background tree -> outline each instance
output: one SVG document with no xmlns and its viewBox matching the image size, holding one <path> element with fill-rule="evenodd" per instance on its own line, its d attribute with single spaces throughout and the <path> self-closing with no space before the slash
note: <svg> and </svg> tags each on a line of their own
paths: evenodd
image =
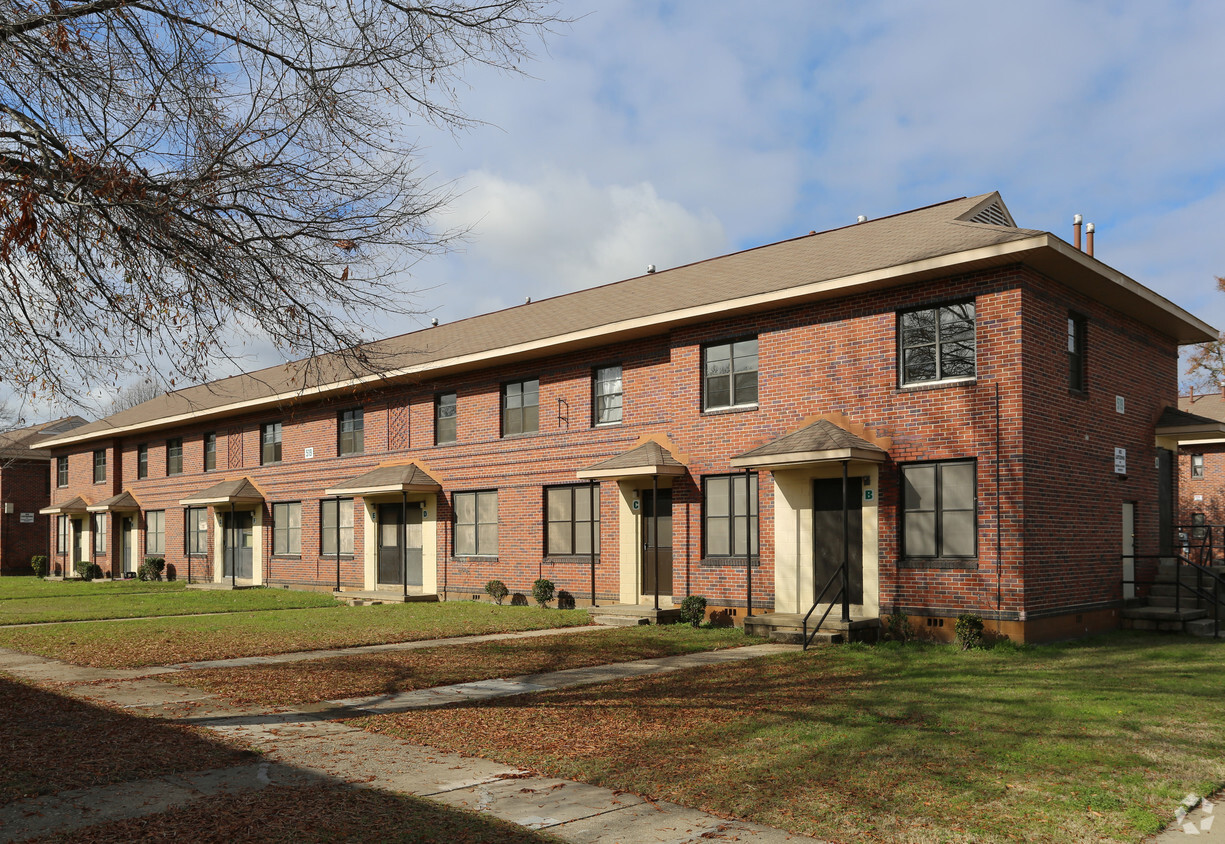
<svg viewBox="0 0 1225 844">
<path fill-rule="evenodd" d="M 0 346 L 8 352 L 2 379 L 18 392 L 79 398 L 91 384 L 112 383 L 134 372 L 151 373 L 166 385 L 205 379 L 235 330 L 263 333 L 288 357 L 349 348 L 362 338 L 360 319 L 372 309 L 410 312 L 396 278 L 417 260 L 446 247 L 454 233 L 435 230 L 432 215 L 446 198 L 419 173 L 411 126 L 427 123 L 458 131 L 471 123 L 457 105 L 456 89 L 464 69 L 476 63 L 516 71 L 532 40 L 556 22 L 549 0 L 490 0 L 486 3 L 300 0 L 0 0 Z M 357 352 L 348 363 L 374 368 L 379 364 Z"/>
<path fill-rule="evenodd" d="M 1187 363 L 1185 385 L 1208 392 L 1220 390 L 1225 378 L 1225 333 L 1216 340 L 1193 346 L 1186 359 Z M 1220 292 L 1225 292 L 1225 277 L 1217 277 L 1217 287 Z"/>
<path fill-rule="evenodd" d="M 111 401 L 106 413 L 110 415 L 131 408 L 157 397 L 164 392 L 154 380 L 146 378 L 131 383 L 118 390 Z"/>
</svg>

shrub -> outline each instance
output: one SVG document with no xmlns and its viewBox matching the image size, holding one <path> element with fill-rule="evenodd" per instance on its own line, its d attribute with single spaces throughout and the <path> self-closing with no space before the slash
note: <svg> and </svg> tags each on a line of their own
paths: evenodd
<svg viewBox="0 0 1225 844">
<path fill-rule="evenodd" d="M 143 581 L 160 581 L 162 578 L 162 572 L 165 567 L 165 561 L 162 557 L 146 556 L 139 569 L 139 579 Z"/>
<path fill-rule="evenodd" d="M 44 577 L 48 570 L 48 557 L 45 555 L 35 555 L 31 557 L 31 567 L 36 577 Z"/>
<path fill-rule="evenodd" d="M 511 597 L 511 606 L 528 606 L 528 599 L 521 593 L 514 593 Z"/>
<path fill-rule="evenodd" d="M 484 588 L 485 593 L 493 599 L 496 604 L 501 605 L 510 592 L 502 581 L 494 579 L 487 582 Z"/>
<path fill-rule="evenodd" d="M 558 608 L 561 609 L 574 609 L 576 606 L 576 602 L 574 596 L 569 592 L 565 590 L 559 590 L 557 594 Z"/>
<path fill-rule="evenodd" d="M 914 639 L 915 633 L 907 614 L 900 611 L 895 611 L 886 617 L 884 635 L 887 640 L 905 643 Z"/>
<path fill-rule="evenodd" d="M 89 561 L 79 561 L 74 564 L 74 570 L 80 578 L 86 581 L 91 581 L 94 579 L 102 576 L 102 569 L 96 564 Z"/>
<path fill-rule="evenodd" d="M 697 628 L 705 619 L 707 600 L 703 595 L 689 595 L 682 600 L 680 607 L 680 618 L 682 622 L 688 623 Z"/>
<path fill-rule="evenodd" d="M 964 613 L 958 616 L 955 627 L 955 633 L 957 644 L 961 650 L 969 650 L 982 647 L 983 639 L 984 622 L 980 615 Z"/>
<path fill-rule="evenodd" d="M 540 607 L 546 608 L 555 595 L 555 587 L 552 581 L 545 578 L 540 578 L 535 581 L 532 588 L 532 594 L 534 599 Z"/>
</svg>

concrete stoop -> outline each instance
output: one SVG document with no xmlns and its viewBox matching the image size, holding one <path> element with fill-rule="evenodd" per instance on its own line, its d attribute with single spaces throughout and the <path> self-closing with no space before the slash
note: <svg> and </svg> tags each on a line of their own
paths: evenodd
<svg viewBox="0 0 1225 844">
<path fill-rule="evenodd" d="M 249 584 L 233 584 L 228 580 L 223 582 L 209 581 L 200 581 L 188 583 L 186 589 L 192 590 L 209 591 L 228 591 L 249 588 L 255 588 Z"/>
<path fill-rule="evenodd" d="M 770 613 L 745 618 L 745 632 L 779 643 L 800 645 L 804 644 L 804 613 Z M 879 637 L 880 622 L 877 617 L 854 617 L 847 623 L 835 618 L 827 618 L 814 635 L 810 625 L 808 632 L 812 637 L 811 644 L 839 644 L 851 641 L 875 642 Z M 813 624 L 816 620 L 815 615 L 808 623 Z"/>
<path fill-rule="evenodd" d="M 1180 596 L 1176 577 L 1186 586 L 1196 586 L 1202 577 L 1197 571 L 1163 561 L 1159 566 L 1157 574 L 1146 598 L 1124 606 L 1121 614 L 1122 628 L 1135 630 L 1182 633 L 1211 638 L 1215 632 L 1211 603 L 1201 600 L 1184 589 Z M 1214 573 L 1225 574 L 1225 567 L 1216 566 L 1211 569 Z M 1222 608 L 1222 616 L 1225 621 L 1225 608 Z"/>
<path fill-rule="evenodd" d="M 436 593 L 426 593 L 411 589 L 406 595 L 403 591 L 383 590 L 355 590 L 343 589 L 332 591 L 333 596 L 338 600 L 353 606 L 365 606 L 395 603 L 428 602 L 438 602 L 439 598 Z"/>
<path fill-rule="evenodd" d="M 667 624 L 679 622 L 681 612 L 679 607 L 663 607 L 656 609 L 651 605 L 621 604 L 613 604 L 586 608 L 593 623 L 614 626 L 635 626 L 653 624 Z"/>
</svg>

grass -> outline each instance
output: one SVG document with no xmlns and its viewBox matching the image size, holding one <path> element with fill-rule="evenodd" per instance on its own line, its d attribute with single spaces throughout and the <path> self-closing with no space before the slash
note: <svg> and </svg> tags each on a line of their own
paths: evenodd
<svg viewBox="0 0 1225 844">
<path fill-rule="evenodd" d="M 0 585 L 0 625 L 214 613 L 334 606 L 336 602 L 331 594 L 263 588 L 228 591 L 187 591 L 177 582 L 165 583 L 130 581 L 86 583 L 46 583 L 57 588 L 39 591 L 21 583 L 10 591 L 6 577 Z"/>
<path fill-rule="evenodd" d="M 129 594 L 149 592 L 160 593 L 182 591 L 186 588 L 186 581 L 151 581 L 129 580 L 111 581 L 107 580 L 85 581 L 75 580 L 63 581 L 45 580 L 31 576 L 0 577 L 0 599 L 47 598 L 70 596 L 92 596 L 114 594 Z"/>
<path fill-rule="evenodd" d="M 1225 653 L 1217 642 L 1120 634 L 1063 645 L 962 653 L 946 646 L 849 646 L 428 711 L 365 718 L 355 722 L 368 729 L 448 750 L 463 752 L 808 834 L 838 840 L 910 841 L 1107 840 L 1133 841 L 1162 828 L 1185 793 L 1211 794 L 1225 782 Z"/>
<path fill-rule="evenodd" d="M 585 611 L 502 606 L 475 602 L 389 604 L 363 607 L 338 606 L 295 610 L 260 611 L 221 615 L 90 622 L 66 625 L 11 627 L 0 629 L 0 647 L 53 658 L 80 665 L 109 668 L 134 668 L 174 663 L 502 632 L 587 625 L 590 619 Z"/>
<path fill-rule="evenodd" d="M 198 670 L 159 677 L 162 681 L 203 689 L 241 704 L 284 705 L 388 694 L 457 683 L 530 674 L 740 646 L 758 641 L 734 629 L 697 629 L 680 625 L 625 628 L 537 638 L 454 645 L 272 665 Z"/>
</svg>

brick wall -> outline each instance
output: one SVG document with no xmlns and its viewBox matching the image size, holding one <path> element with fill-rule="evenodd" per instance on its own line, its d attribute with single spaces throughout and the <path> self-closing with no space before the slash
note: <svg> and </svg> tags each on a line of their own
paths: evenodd
<svg viewBox="0 0 1225 844">
<path fill-rule="evenodd" d="M 37 512 L 49 502 L 47 460 L 12 460 L 0 461 L 0 501 L 13 504 L 11 514 L 0 513 L 0 573 L 6 575 L 31 573 L 30 560 L 32 555 L 48 555 L 48 518 Z M 33 514 L 33 522 L 21 523 L 22 513 Z"/>
</svg>

